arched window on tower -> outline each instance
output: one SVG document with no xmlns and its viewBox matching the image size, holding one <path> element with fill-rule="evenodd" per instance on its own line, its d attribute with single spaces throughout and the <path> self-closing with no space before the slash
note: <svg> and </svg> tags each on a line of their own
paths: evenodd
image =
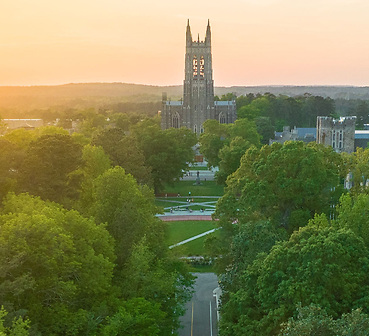
<svg viewBox="0 0 369 336">
<path fill-rule="evenodd" d="M 203 125 L 201 125 L 200 130 L 200 134 L 204 133 L 204 130 Z"/>
<path fill-rule="evenodd" d="M 179 116 L 178 112 L 175 112 L 172 117 L 172 123 L 171 127 L 176 128 L 180 128 L 180 123 Z"/>
<path fill-rule="evenodd" d="M 219 115 L 219 123 L 222 124 L 226 124 L 226 118 L 224 114 L 223 113 L 222 111 Z"/>
<path fill-rule="evenodd" d="M 194 128 L 194 133 L 197 134 L 197 125 L 195 123 Z"/>
</svg>

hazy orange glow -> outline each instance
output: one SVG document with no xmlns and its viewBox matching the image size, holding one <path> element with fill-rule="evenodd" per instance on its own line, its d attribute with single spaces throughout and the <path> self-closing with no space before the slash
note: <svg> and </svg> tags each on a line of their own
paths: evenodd
<svg viewBox="0 0 369 336">
<path fill-rule="evenodd" d="M 369 0 L 274 0 L 184 1 L 162 0 L 155 1 L 141 0 L 65 0 L 61 1 L 39 0 L 2 0 L 0 6 L 0 85 L 21 85 L 56 84 L 75 82 L 124 82 L 160 85 L 181 84 L 184 76 L 185 28 L 189 17 L 194 39 L 199 32 L 201 40 L 204 36 L 208 17 L 211 23 L 212 35 L 214 78 L 216 86 L 276 84 L 305 85 L 369 85 Z"/>
</svg>

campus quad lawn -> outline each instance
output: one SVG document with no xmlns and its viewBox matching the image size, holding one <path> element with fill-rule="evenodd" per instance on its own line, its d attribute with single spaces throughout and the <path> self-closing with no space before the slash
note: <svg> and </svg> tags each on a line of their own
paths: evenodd
<svg viewBox="0 0 369 336">
<path fill-rule="evenodd" d="M 167 242 L 168 246 L 175 244 L 192 237 L 210 230 L 216 228 L 215 222 L 211 221 L 176 221 L 172 222 L 168 222 L 168 233 L 169 231 Z M 192 244 L 197 241 L 204 239 L 205 237 L 200 238 L 186 244 Z"/>
<path fill-rule="evenodd" d="M 202 185 L 194 185 L 195 181 L 178 181 L 171 185 L 166 185 L 162 194 L 168 193 L 169 194 L 180 194 L 180 196 L 188 196 L 188 193 L 191 192 L 191 197 L 196 196 L 222 196 L 224 193 L 224 187 L 220 185 L 217 185 L 215 181 L 201 181 Z"/>
</svg>

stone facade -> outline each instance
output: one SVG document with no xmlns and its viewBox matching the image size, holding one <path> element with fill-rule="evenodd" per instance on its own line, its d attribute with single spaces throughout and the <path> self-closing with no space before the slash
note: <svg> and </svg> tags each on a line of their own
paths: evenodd
<svg viewBox="0 0 369 336">
<path fill-rule="evenodd" d="M 356 117 L 344 117 L 338 120 L 330 117 L 317 117 L 317 143 L 320 143 L 326 146 L 331 146 L 335 151 L 339 153 L 344 152 L 350 153 L 354 152 L 355 146 L 355 121 Z"/>
<path fill-rule="evenodd" d="M 214 87 L 212 71 L 211 35 L 210 24 L 208 23 L 204 42 L 199 40 L 199 36 L 197 40 L 193 42 L 189 21 L 187 25 L 186 38 L 185 71 L 185 77 L 183 85 L 183 99 L 180 101 L 169 101 L 164 93 L 161 115 L 161 125 L 163 130 L 171 127 L 178 128 L 185 126 L 198 134 L 203 133 L 203 123 L 209 119 L 215 119 L 222 123 L 233 123 L 236 119 L 236 105 L 235 101 L 214 101 Z"/>
</svg>

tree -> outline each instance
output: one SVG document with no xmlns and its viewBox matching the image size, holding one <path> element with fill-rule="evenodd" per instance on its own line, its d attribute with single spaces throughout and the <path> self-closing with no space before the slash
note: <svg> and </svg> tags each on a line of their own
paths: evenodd
<svg viewBox="0 0 369 336">
<path fill-rule="evenodd" d="M 229 145 L 225 145 L 219 152 L 219 160 L 220 158 L 219 166 L 219 170 L 216 174 L 216 180 L 218 184 L 225 184 L 227 177 L 237 170 L 240 164 L 240 158 L 244 155 L 246 151 L 252 145 L 248 141 L 239 136 L 232 139 Z"/>
<path fill-rule="evenodd" d="M 164 233 L 165 235 L 164 223 L 154 216 L 158 211 L 154 203 L 154 196 L 151 190 L 145 186 L 139 187 L 135 179 L 130 175 L 125 173 L 124 169 L 117 166 L 106 171 L 95 180 L 95 203 L 93 207 L 95 217 L 98 223 L 107 223 L 107 229 L 116 241 L 116 251 L 118 268 L 122 270 L 123 266 L 132 252 L 133 247 L 146 233 L 148 245 L 159 255 L 164 247 Z"/>
<path fill-rule="evenodd" d="M 93 144 L 101 146 L 111 159 L 114 166 L 118 165 L 125 169 L 126 172 L 134 176 L 139 184 L 146 184 L 152 187 L 151 169 L 145 163 L 145 158 L 142 150 L 139 146 L 139 144 L 135 137 L 131 136 L 126 136 L 122 130 L 117 128 L 113 128 L 102 131 L 93 138 Z"/>
<path fill-rule="evenodd" d="M 159 324 L 160 335 L 171 335 L 173 331 L 179 328 L 179 317 L 185 313 L 184 305 L 191 298 L 192 294 L 191 287 L 193 283 L 193 278 L 190 274 L 180 271 L 182 267 L 178 268 L 178 261 L 174 261 L 169 258 L 164 258 L 158 259 L 156 255 L 152 252 L 147 244 L 145 235 L 139 243 L 134 245 L 130 256 L 123 273 L 124 275 L 122 281 L 125 285 L 123 289 L 125 299 L 131 299 L 136 296 L 142 297 L 151 302 L 160 303 L 160 308 L 164 313 Z"/>
<path fill-rule="evenodd" d="M 85 215 L 92 215 L 95 200 L 94 195 L 94 188 L 95 180 L 106 171 L 111 168 L 110 159 L 101 147 L 94 146 L 90 145 L 83 146 L 82 155 L 82 162 L 80 168 L 73 172 L 72 174 L 78 177 L 81 182 L 80 187 L 78 201 L 74 206 L 81 213 Z"/>
<path fill-rule="evenodd" d="M 167 248 L 164 243 L 166 231 L 165 223 L 155 217 L 157 210 L 154 204 L 153 192 L 145 186 L 139 186 L 132 176 L 125 173 L 121 167 L 116 167 L 108 170 L 96 179 L 95 215 L 99 223 L 107 222 L 107 228 L 116 241 L 115 249 L 117 257 L 117 267 L 115 275 L 115 283 L 121 287 L 121 295 L 126 300 L 130 300 L 136 297 L 142 297 L 151 302 L 160 304 L 160 310 L 166 313 L 160 322 L 160 335 L 170 335 L 179 325 L 178 319 L 182 312 L 184 304 L 190 297 L 190 288 L 192 284 L 192 278 L 184 267 L 182 261 L 172 260 L 167 256 Z"/>
<path fill-rule="evenodd" d="M 34 328 L 42 334 L 53 335 L 77 335 L 87 327 L 89 315 L 96 313 L 113 292 L 111 284 L 115 257 L 113 250 L 114 243 L 111 237 L 103 225 L 97 226 L 93 220 L 84 218 L 75 211 L 66 211 L 59 205 L 43 201 L 39 198 L 23 194 L 16 196 L 10 193 L 4 202 L 0 218 L 0 300 L 11 316 L 15 316 L 22 311 L 26 310 Z"/>
<path fill-rule="evenodd" d="M 267 144 L 269 144 L 269 140 L 274 138 L 275 136 L 275 129 L 270 120 L 270 118 L 266 117 L 259 117 L 255 119 L 255 123 L 257 131 L 260 135 L 261 138 L 260 141 L 262 145 Z"/>
<path fill-rule="evenodd" d="M 274 142 L 271 146 L 265 146 L 260 149 L 251 147 L 242 158 L 240 167 L 227 181 L 228 186 L 225 194 L 218 204 L 216 214 L 221 220 L 221 225 L 228 225 L 237 219 L 241 224 L 253 220 L 263 218 L 270 220 L 278 225 L 283 227 L 290 233 L 308 221 L 317 212 L 329 213 L 331 209 L 331 204 L 336 204 L 342 191 L 339 178 L 346 175 L 341 169 L 342 164 L 340 156 L 331 149 L 315 144 L 305 144 L 301 142 L 287 142 L 283 145 Z"/>
<path fill-rule="evenodd" d="M 363 336 L 367 335 L 369 328 L 369 319 L 368 315 L 361 312 L 361 309 L 356 309 L 348 314 L 343 314 L 341 318 L 337 320 L 335 320 L 330 316 L 318 305 L 312 304 L 303 308 L 300 303 L 298 305 L 297 310 L 297 318 L 291 317 L 287 323 L 283 325 L 283 328 L 279 335 L 282 336 L 307 336 L 311 335 L 320 336 L 346 336 L 350 335 Z"/>
<path fill-rule="evenodd" d="M 239 229 L 230 240 L 217 242 L 218 244 L 225 243 L 224 250 L 228 249 L 229 253 L 223 255 L 220 261 L 223 265 L 223 268 L 228 270 L 220 276 L 221 281 L 221 285 L 223 292 L 222 297 L 222 301 L 226 302 L 229 297 L 229 294 L 236 291 L 241 288 L 242 282 L 242 275 L 253 262 L 257 259 L 259 254 L 266 253 L 268 254 L 272 248 L 277 242 L 286 240 L 288 238 L 286 232 L 282 229 L 277 227 L 268 221 L 261 220 L 254 222 L 250 222 L 240 225 Z"/>
<path fill-rule="evenodd" d="M 315 219 L 309 225 L 292 234 L 288 241 L 277 243 L 268 255 L 259 253 L 258 257 L 242 276 L 242 284 L 238 291 L 231 293 L 229 301 L 224 304 L 222 311 L 221 330 L 223 335 L 276 335 L 281 329 L 280 325 L 293 316 L 295 307 L 300 301 L 303 305 L 318 304 L 330 315 L 335 319 L 343 314 L 350 312 L 352 308 L 361 307 L 367 312 L 368 284 L 369 277 L 366 270 L 369 265 L 368 252 L 362 240 L 349 230 L 329 227 L 327 219 L 323 216 Z"/>
<path fill-rule="evenodd" d="M 201 134 L 199 139 L 200 145 L 200 151 L 205 157 L 208 163 L 208 167 L 217 167 L 220 161 L 219 157 L 219 153 L 220 149 L 224 146 L 226 139 L 229 136 L 228 129 L 225 124 L 220 124 L 217 120 L 209 119 L 203 123 L 204 129 L 204 133 Z"/>
<path fill-rule="evenodd" d="M 108 319 L 107 325 L 102 328 L 101 336 L 118 336 L 123 335 L 130 336 L 134 336 L 138 335 L 143 336 L 157 336 L 162 335 L 160 332 L 161 328 L 161 324 L 165 314 L 164 312 L 160 310 L 160 304 L 150 302 L 142 298 L 135 298 L 130 300 L 129 300 L 122 303 L 117 313 Z"/>
<path fill-rule="evenodd" d="M 82 152 L 82 148 L 79 144 L 75 143 L 69 135 L 56 134 L 52 135 L 43 135 L 30 144 L 20 170 L 20 181 L 19 185 L 22 191 L 30 192 L 31 194 L 39 196 L 44 199 L 54 201 L 61 203 L 65 202 L 69 204 L 69 199 L 77 198 L 77 190 L 79 181 L 73 181 L 70 174 L 79 167 L 81 160 Z"/>
<path fill-rule="evenodd" d="M 282 329 L 279 335 L 282 336 L 307 336 L 311 335 L 322 336 L 338 336 L 337 331 L 336 324 L 332 317 L 327 314 L 326 311 L 319 306 L 314 304 L 304 307 L 303 308 L 300 302 L 297 306 L 297 318 L 291 317 L 286 323 L 282 325 Z"/>
<path fill-rule="evenodd" d="M 16 145 L 12 143 L 3 137 L 0 140 L 0 200 L 10 191 L 14 191 L 16 187 L 17 181 L 17 173 L 24 154 L 22 150 Z"/>
<path fill-rule="evenodd" d="M 364 129 L 364 124 L 368 123 L 369 121 L 369 107 L 366 101 L 359 101 L 359 102 L 352 114 L 356 116 L 356 129 Z"/>
<path fill-rule="evenodd" d="M 237 111 L 238 118 L 246 118 L 250 120 L 254 120 L 259 117 L 263 116 L 268 118 L 271 114 L 272 109 L 272 105 L 270 101 L 270 97 L 266 96 L 264 96 L 251 101 L 252 102 L 248 105 L 243 106 Z"/>
<path fill-rule="evenodd" d="M 240 158 L 245 150 L 252 145 L 259 146 L 260 144 L 260 137 L 256 129 L 254 122 L 246 119 L 239 119 L 233 124 L 221 124 L 215 120 L 207 120 L 204 124 L 205 132 L 200 137 L 200 150 L 206 157 L 209 166 L 219 166 L 221 170 L 218 175 L 219 177 L 219 183 L 224 183 L 227 176 L 238 168 Z M 231 146 L 231 142 L 236 138 L 239 140 L 235 140 Z"/>
<path fill-rule="evenodd" d="M 369 248 L 369 194 L 359 194 L 355 196 L 348 195 L 344 195 L 340 198 L 340 202 L 337 208 L 337 220 L 333 222 L 333 225 L 340 227 L 346 228 L 352 230 L 358 237 L 362 238 L 367 247 Z"/>
<path fill-rule="evenodd" d="M 27 149 L 31 142 L 35 140 L 36 136 L 34 132 L 25 130 L 26 129 L 17 129 L 6 133 L 3 138 L 16 145 L 20 148 L 25 150 L 26 149 Z"/>
<path fill-rule="evenodd" d="M 162 190 L 165 183 L 171 183 L 176 179 L 182 177 L 183 171 L 188 169 L 188 164 L 193 162 L 194 154 L 191 148 L 196 144 L 196 135 L 190 130 L 185 128 L 161 130 L 156 120 L 146 120 L 132 127 L 132 135 L 136 140 L 145 158 L 145 165 L 151 168 L 151 173 L 155 192 Z"/>
<path fill-rule="evenodd" d="M 348 163 L 347 163 L 350 170 L 350 175 L 352 179 L 353 185 L 350 191 L 351 194 L 355 194 L 366 193 L 369 191 L 367 186 L 367 182 L 369 179 L 369 164 L 368 166 L 369 158 L 369 148 L 365 149 L 361 148 L 357 148 L 355 152 L 349 155 L 347 159 Z"/>
<path fill-rule="evenodd" d="M 0 336 L 28 336 L 29 334 L 28 330 L 29 330 L 30 321 L 28 319 L 24 320 L 20 317 L 14 319 L 11 324 L 11 327 L 8 327 L 8 328 L 4 326 L 4 321 L 6 317 L 8 314 L 5 310 L 3 306 L 2 306 L 0 310 Z"/>
</svg>

